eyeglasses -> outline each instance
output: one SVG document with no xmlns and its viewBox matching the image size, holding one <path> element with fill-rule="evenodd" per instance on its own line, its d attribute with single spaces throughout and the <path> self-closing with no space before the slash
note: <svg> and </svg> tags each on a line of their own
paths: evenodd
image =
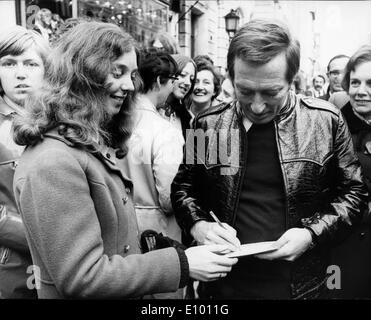
<svg viewBox="0 0 371 320">
<path fill-rule="evenodd" d="M 180 79 L 176 76 L 170 76 L 172 75 L 166 77 L 169 79 L 171 79 L 175 81 L 175 80 L 179 80 Z"/>
</svg>

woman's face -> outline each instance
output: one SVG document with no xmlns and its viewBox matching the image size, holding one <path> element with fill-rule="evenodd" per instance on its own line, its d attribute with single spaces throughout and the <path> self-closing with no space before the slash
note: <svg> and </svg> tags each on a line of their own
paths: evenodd
<svg viewBox="0 0 371 320">
<path fill-rule="evenodd" d="M 18 56 L 9 55 L 3 56 L 0 60 L 0 82 L 5 96 L 18 105 L 23 105 L 26 98 L 30 95 L 41 89 L 43 85 L 44 75 L 44 65 L 41 58 L 34 48 L 29 48 L 22 54 Z"/>
<path fill-rule="evenodd" d="M 107 113 L 111 116 L 113 116 L 119 112 L 123 103 L 129 92 L 134 91 L 134 86 L 133 81 L 137 73 L 137 58 L 134 48 L 131 52 L 125 53 L 113 62 L 113 69 L 106 79 L 106 83 L 109 87 L 108 91 L 109 93 L 106 100 L 105 107 Z"/>
<path fill-rule="evenodd" d="M 190 62 L 188 62 L 181 72 L 178 78 L 179 79 L 174 82 L 173 95 L 178 99 L 183 99 L 189 91 L 194 80 L 195 76 L 195 69 L 194 65 Z"/>
<path fill-rule="evenodd" d="M 192 100 L 195 105 L 202 104 L 211 103 L 212 98 L 215 93 L 214 78 L 213 74 L 211 71 L 207 70 L 203 70 L 198 72 L 196 81 L 194 89 L 192 95 Z"/>
<path fill-rule="evenodd" d="M 371 119 L 371 61 L 362 63 L 355 67 L 355 70 L 350 72 L 349 91 L 350 102 L 355 111 L 367 119 Z"/>
</svg>

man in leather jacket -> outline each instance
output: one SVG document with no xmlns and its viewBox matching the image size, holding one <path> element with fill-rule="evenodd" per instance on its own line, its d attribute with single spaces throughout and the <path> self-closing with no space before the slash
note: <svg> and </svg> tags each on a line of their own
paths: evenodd
<svg viewBox="0 0 371 320">
<path fill-rule="evenodd" d="M 215 282 L 201 283 L 198 292 L 201 298 L 228 299 L 263 299 L 326 298 L 328 271 L 328 251 L 331 245 L 347 236 L 355 223 L 361 219 L 367 195 L 357 157 L 354 152 L 350 135 L 339 110 L 328 102 L 319 99 L 297 96 L 289 89 L 295 75 L 299 69 L 300 45 L 291 36 L 286 27 L 278 23 L 261 20 L 252 20 L 241 28 L 232 40 L 228 52 L 228 70 L 235 89 L 237 101 L 211 108 L 196 118 L 193 134 L 188 134 L 184 160 L 172 184 L 172 202 L 178 222 L 183 230 L 185 238 L 201 243 L 229 243 L 232 250 L 241 244 L 275 240 L 279 248 L 271 252 L 251 256 L 241 257 L 228 276 Z M 210 214 L 211 210 L 223 224 L 215 223 Z"/>
</svg>

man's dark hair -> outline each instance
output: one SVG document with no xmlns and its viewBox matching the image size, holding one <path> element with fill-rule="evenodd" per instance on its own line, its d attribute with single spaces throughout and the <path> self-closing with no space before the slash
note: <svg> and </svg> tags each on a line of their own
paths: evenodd
<svg viewBox="0 0 371 320">
<path fill-rule="evenodd" d="M 345 68 L 345 74 L 343 79 L 342 84 L 343 89 L 347 92 L 349 91 L 350 79 L 350 75 L 351 71 L 354 71 L 357 66 L 363 63 L 371 61 L 371 44 L 367 44 L 360 47 L 350 58 Z"/>
<path fill-rule="evenodd" d="M 279 22 L 274 22 L 266 20 L 251 20 L 239 29 L 231 41 L 228 52 L 227 59 L 228 70 L 232 81 L 234 81 L 234 64 L 237 57 L 248 63 L 259 66 L 267 63 L 282 52 L 285 53 L 287 64 L 286 79 L 290 84 L 299 69 L 300 61 L 300 43 L 295 39 L 293 39 L 287 27 Z"/>
<path fill-rule="evenodd" d="M 175 77 L 177 73 L 178 68 L 177 64 L 173 58 L 169 54 L 157 52 L 149 52 L 151 53 L 146 53 L 141 57 L 140 64 L 138 70 L 142 80 L 142 92 L 146 93 L 153 88 L 156 83 L 158 76 L 160 79 L 160 83 L 162 84 L 166 83 L 170 77 Z"/>
<path fill-rule="evenodd" d="M 330 66 L 333 61 L 339 59 L 344 58 L 348 58 L 349 60 L 349 56 L 348 56 L 344 54 L 340 54 L 338 55 L 337 55 L 330 59 L 330 60 L 327 66 L 327 72 L 331 71 L 330 70 Z"/>
</svg>

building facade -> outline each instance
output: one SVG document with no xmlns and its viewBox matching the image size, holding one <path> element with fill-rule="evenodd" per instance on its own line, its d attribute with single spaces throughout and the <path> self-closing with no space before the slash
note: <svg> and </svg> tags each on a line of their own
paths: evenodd
<svg viewBox="0 0 371 320">
<path fill-rule="evenodd" d="M 340 53 L 351 55 L 361 44 L 370 42 L 371 21 L 367 15 L 371 8 L 371 1 L 295 1 L 273 0 L 117 0 L 0 0 L 0 31 L 10 25 L 18 24 L 32 28 L 34 24 L 37 11 L 42 8 L 46 8 L 63 19 L 82 17 L 116 23 L 132 35 L 140 45 L 145 46 L 155 33 L 165 31 L 171 34 L 178 42 L 183 54 L 193 57 L 200 55 L 209 55 L 223 75 L 226 69 L 226 59 L 229 42 L 228 34 L 225 29 L 225 16 L 232 9 L 236 10 L 240 18 L 240 25 L 254 18 L 273 18 L 285 21 L 301 43 L 301 69 L 310 78 L 319 73 L 325 73 L 328 60 L 333 56 Z M 359 27 L 357 33 L 352 32 L 355 22 Z"/>
</svg>

